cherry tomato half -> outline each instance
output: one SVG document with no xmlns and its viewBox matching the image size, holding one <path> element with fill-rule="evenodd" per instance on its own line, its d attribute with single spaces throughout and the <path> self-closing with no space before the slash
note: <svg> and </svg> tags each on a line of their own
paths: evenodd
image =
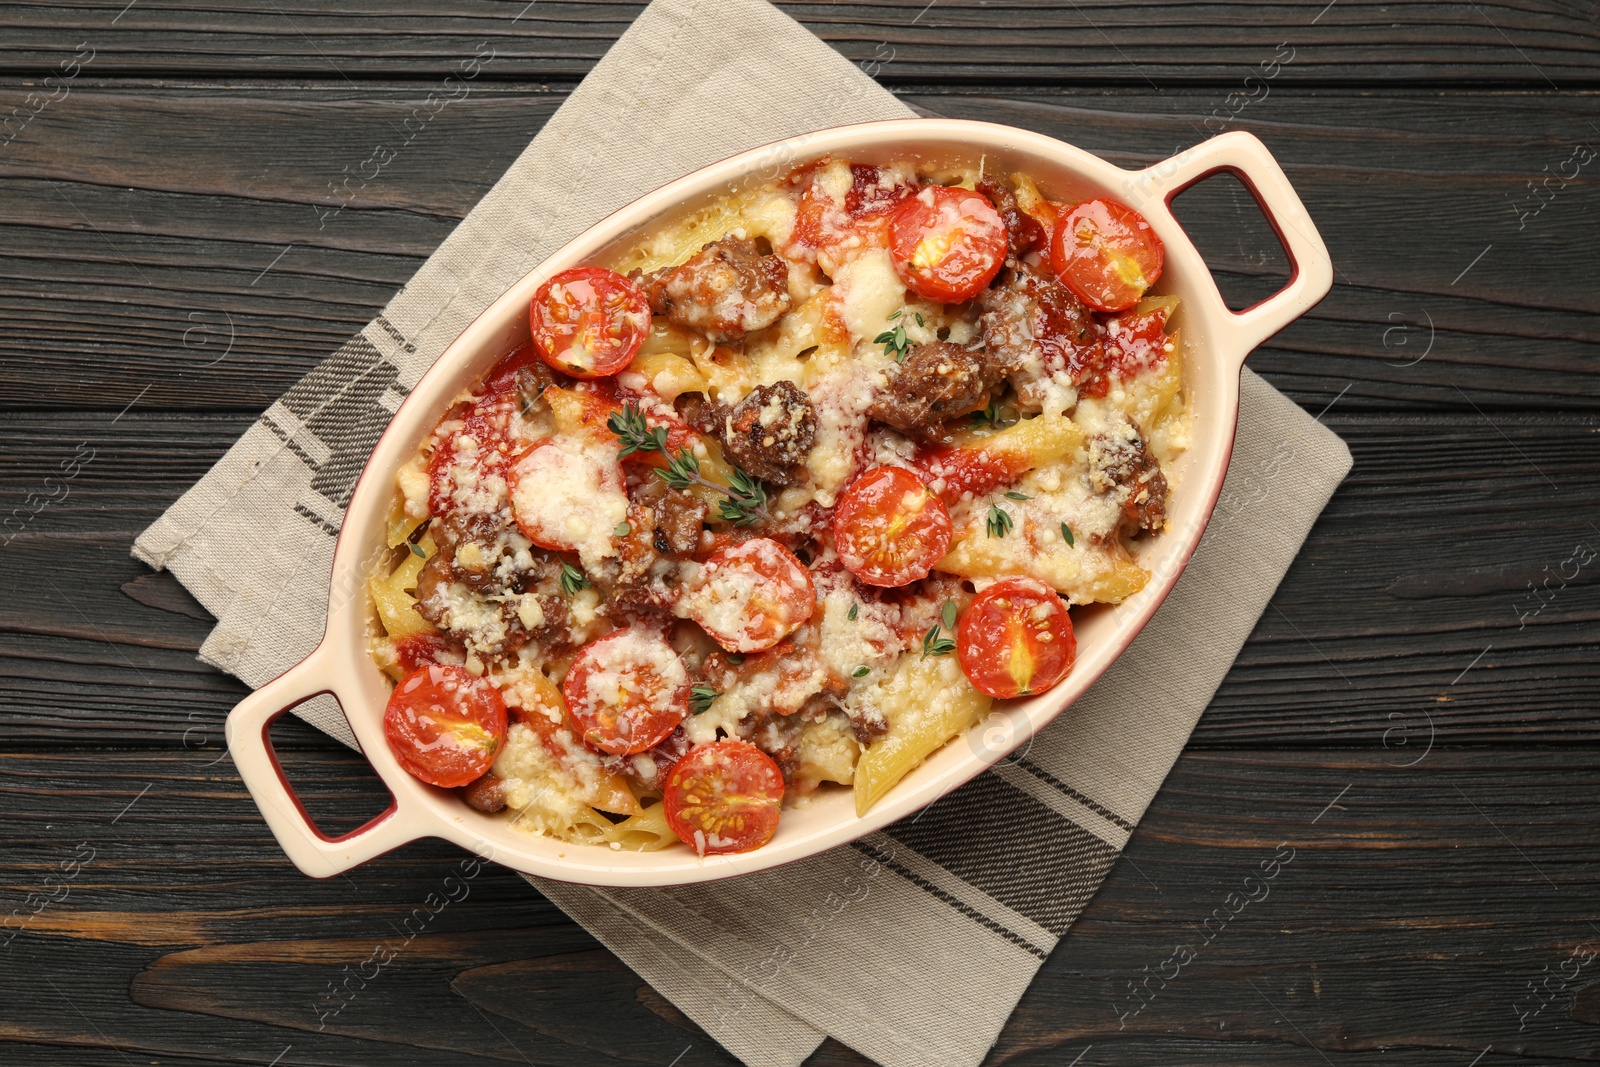
<svg viewBox="0 0 1600 1067">
<path fill-rule="evenodd" d="M 1032 578 L 1013 578 L 1000 581 L 980 592 L 960 618 L 957 629 L 957 651 L 960 667 L 975 687 L 994 698 L 1008 698 L 1035 694 L 1047 691 L 1067 675 L 1075 661 L 1076 641 L 1068 608 L 1053 589 Z"/>
<path fill-rule="evenodd" d="M 628 501 L 614 450 L 570 437 L 543 440 L 514 462 L 508 470 L 509 492 L 514 517 L 523 534 L 540 547 L 560 551 L 576 551 L 582 545 L 595 543 L 597 538 L 606 537 L 627 515 Z"/>
<path fill-rule="evenodd" d="M 532 338 L 543 359 L 554 369 L 578 378 L 593 379 L 616 374 L 630 364 L 650 329 L 651 312 L 647 298 L 639 287 L 621 274 L 602 268 L 584 267 L 560 272 L 542 285 L 531 300 L 530 319 Z"/>
<path fill-rule="evenodd" d="M 1051 243 L 1051 264 L 1064 283 L 1083 301 L 1099 311 L 1121 311 L 1134 305 L 1161 275 L 1164 261 L 1163 243 L 1140 213 L 1113 200 L 1095 199 L 1075 205 L 1057 224 Z"/>
<path fill-rule="evenodd" d="M 890 218 L 890 249 L 896 271 L 910 290 L 925 298 L 951 303 L 967 301 L 978 295 L 997 274 L 1008 252 L 1008 235 L 1002 219 L 991 203 L 978 192 L 942 186 L 928 186 L 903 202 Z"/>
<path fill-rule="evenodd" d="M 687 671 L 676 652 L 660 637 L 633 629 L 620 629 L 583 647 L 567 673 L 562 687 L 568 713 L 589 746 L 601 752 L 620 755 L 642 752 L 666 738 L 688 714 L 690 694 Z"/>
<path fill-rule="evenodd" d="M 873 586 L 896 587 L 924 578 L 948 551 L 952 536 L 952 522 L 946 506 L 915 473 L 901 468 L 881 467 L 864 472 L 840 498 L 835 517 L 835 538 L 841 563 L 862 582 Z"/>
<path fill-rule="evenodd" d="M 433 665 L 420 668 L 405 677 L 393 690 L 384 717 L 385 736 L 396 759 L 413 776 L 432 785 L 449 788 L 467 785 L 489 771 L 507 731 L 507 711 L 499 691 L 490 683 L 457 666 Z"/>
<path fill-rule="evenodd" d="M 695 747 L 671 769 L 664 790 L 665 818 L 676 835 L 701 855 L 747 852 L 763 846 L 774 836 L 779 822 L 785 783 L 777 764 L 755 745 L 739 740 L 724 740 Z"/>
<path fill-rule="evenodd" d="M 677 613 L 699 624 L 717 643 L 730 652 L 751 653 L 769 649 L 810 618 L 816 606 L 815 588 L 809 571 L 790 550 L 770 538 L 756 538 L 716 551 L 704 562 L 695 581 L 679 601 Z"/>
<path fill-rule="evenodd" d="M 805 180 L 787 253 L 794 258 L 815 258 L 818 252 L 824 253 L 836 263 L 849 258 L 852 251 L 868 247 L 884 247 L 887 243 L 887 218 L 900 203 L 915 192 L 915 187 L 896 172 L 870 165 L 849 164 L 851 180 L 840 201 L 838 185 L 829 171 L 839 164 L 823 163 L 812 167 Z"/>
</svg>

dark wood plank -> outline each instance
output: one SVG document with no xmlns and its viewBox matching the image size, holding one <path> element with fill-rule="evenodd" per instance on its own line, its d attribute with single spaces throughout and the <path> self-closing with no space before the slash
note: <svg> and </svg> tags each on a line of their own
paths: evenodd
<svg viewBox="0 0 1600 1067">
<path fill-rule="evenodd" d="M 1094 1063 L 1276 1063 L 1467 1062 L 1486 1046 L 1541 1062 L 1596 1062 L 1600 1046 L 1588 1009 L 1593 963 L 1540 1013 L 1526 988 L 1583 947 L 1600 947 L 1590 905 L 1600 880 L 1600 746 L 1435 751 L 1414 767 L 1398 768 L 1376 743 L 1357 749 L 1186 753 L 1145 818 L 1126 856 L 1030 990 L 989 1062 L 1065 1065 L 1092 1043 Z M 31 1063 L 11 1050 L 64 1045 L 264 1064 L 290 1044 L 284 1063 L 425 1063 L 448 1047 L 468 1062 L 613 1063 L 730 1063 L 695 1029 L 512 874 L 492 866 L 451 886 L 457 898 L 422 922 L 413 911 L 462 871 L 462 853 L 440 843 L 412 845 L 334 880 L 305 880 L 281 856 L 240 785 L 224 765 L 206 770 L 194 754 L 42 754 L 0 752 L 0 832 L 10 862 L 0 901 L 16 907 L 72 854 L 89 857 L 58 898 L 17 934 L 0 978 L 0 1058 Z M 383 794 L 360 774 L 359 757 L 325 741 L 323 751 L 297 750 L 294 776 L 306 791 L 375 803 Z M 830 1045 L 813 1065 L 864 1062 Z M 1164 964 L 1182 944 L 1196 953 L 1177 973 Z M 1157 972 L 1140 1011 L 1128 988 Z M 350 981 L 348 997 L 327 1000 L 329 983 Z"/>
<path fill-rule="evenodd" d="M 1202 746 L 1348 742 L 1483 743 L 1515 740 L 1600 739 L 1600 671 L 1591 652 L 1600 638 L 1600 421 L 1595 416 L 1342 414 L 1342 402 L 1324 417 L 1355 451 L 1356 469 L 1322 518 L 1201 724 L 1194 743 Z M 127 553 L 133 537 L 213 461 L 247 423 L 244 417 L 149 414 L 135 409 L 112 426 L 99 416 L 10 416 L 0 438 L 0 517 L 20 505 L 82 440 L 98 450 L 59 504 L 41 512 L 0 554 L 0 580 L 14 595 L 0 601 L 0 734 L 13 743 L 99 742 L 122 745 L 215 746 L 223 717 L 245 690 L 191 657 L 211 625 L 168 576 L 153 576 Z M 1278 487 L 1269 475 L 1257 475 L 1240 490 L 1268 501 Z"/>
<path fill-rule="evenodd" d="M 418 90 L 392 87 L 351 89 L 191 91 L 81 89 L 39 117 L 0 157 L 0 313 L 11 326 L 0 338 L 0 406 L 120 409 L 136 396 L 146 408 L 261 409 L 370 318 L 527 143 L 560 96 L 499 90 L 477 93 L 445 111 L 339 215 L 329 185 L 393 135 Z M 1339 270 L 1333 295 L 1256 355 L 1252 363 L 1314 411 L 1339 395 L 1342 407 L 1428 406 L 1463 411 L 1523 406 L 1595 410 L 1600 394 L 1595 317 L 1600 275 L 1582 219 L 1595 210 L 1600 184 L 1573 181 L 1536 215 L 1518 214 L 1528 181 L 1561 167 L 1578 141 L 1591 137 L 1595 95 L 1470 94 L 1451 96 L 1277 91 L 1240 115 L 1280 156 L 1324 232 Z M 1011 100 L 951 93 L 909 98 L 942 114 L 1007 122 L 1065 138 L 1127 166 L 1144 166 L 1201 138 L 1216 92 L 1080 92 Z M 1185 217 L 1226 290 L 1262 296 L 1273 287 L 1270 234 L 1242 189 L 1208 182 L 1182 200 Z"/>
<path fill-rule="evenodd" d="M 1000 5 L 974 0 L 800 1 L 778 5 L 859 64 L 879 63 L 885 80 L 1025 85 L 1062 82 L 1173 86 L 1198 82 L 1235 83 L 1287 40 L 1299 50 L 1291 74 L 1294 80 L 1375 84 L 1593 84 L 1599 54 L 1593 4 L 1450 3 L 1293 0 L 1251 5 L 1170 2 L 1054 4 L 1041 0 L 1010 0 Z M 113 2 L 13 6 L 0 15 L 0 72 L 30 72 L 52 68 L 82 40 L 93 44 L 96 76 L 171 74 L 365 79 L 376 76 L 443 77 L 478 49 L 495 49 L 486 77 L 573 80 L 585 74 L 642 9 L 642 3 L 460 0 L 438 5 L 328 4 L 301 1 L 263 6 L 208 0 L 129 4 Z"/>
</svg>

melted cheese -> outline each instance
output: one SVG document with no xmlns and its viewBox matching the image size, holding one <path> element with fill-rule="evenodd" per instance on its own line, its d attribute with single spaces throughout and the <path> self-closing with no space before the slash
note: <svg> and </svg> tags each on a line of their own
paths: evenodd
<svg viewBox="0 0 1600 1067">
<path fill-rule="evenodd" d="M 628 502 L 614 448 L 578 437 L 558 438 L 529 452 L 514 467 L 517 486 L 511 503 L 518 525 L 543 544 L 564 546 L 576 551 L 586 568 L 594 568 L 616 555 L 615 530 L 627 518 Z"/>
<path fill-rule="evenodd" d="M 878 781 L 867 792 L 883 790 L 884 764 L 921 760 L 973 696 L 953 656 L 922 659 L 913 647 L 927 628 L 938 624 L 949 585 L 887 602 L 860 589 L 839 566 L 823 524 L 842 491 L 867 466 L 913 467 L 921 445 L 911 436 L 869 424 L 866 412 L 896 371 L 878 336 L 901 329 L 910 343 L 979 341 L 977 304 L 944 305 L 909 294 L 886 249 L 883 217 L 863 222 L 847 211 L 856 179 L 846 161 L 832 161 L 808 178 L 745 188 L 651 232 L 608 262 L 622 272 L 673 266 L 730 233 L 766 240 L 787 255 L 792 310 L 773 325 L 729 346 L 659 320 L 620 385 L 659 421 L 676 417 L 672 400 L 693 392 L 731 406 L 759 385 L 794 381 L 813 401 L 818 427 L 803 483 L 770 493 L 779 535 L 811 535 L 817 609 L 793 636 L 795 652 L 750 658 L 703 714 L 687 718 L 682 728 L 693 743 L 743 736 L 794 755 L 793 794 L 802 799 L 822 782 Z M 402 544 L 430 514 L 429 450 L 447 448 L 443 466 L 451 509 L 469 517 L 502 518 L 508 511 L 540 544 L 576 552 L 586 572 L 616 574 L 617 532 L 630 507 L 613 439 L 556 425 L 548 409 L 510 404 L 501 414 L 510 447 L 492 454 L 456 421 L 440 424 L 426 450 L 399 471 L 390 544 Z M 1122 488 L 1091 477 L 1087 449 L 1077 442 L 1040 459 L 1017 483 L 953 503 L 956 544 L 939 569 L 968 577 L 979 588 L 1001 577 L 1027 574 L 1049 583 L 1075 603 L 1119 600 L 1146 581 L 1116 534 L 1122 521 Z M 494 768 L 521 826 L 576 841 L 610 840 L 611 827 L 593 811 L 596 788 L 621 781 L 606 768 L 629 767 L 637 782 L 655 784 L 666 764 L 645 753 L 606 763 L 574 737 L 544 689 L 517 681 L 545 667 L 557 678 L 571 651 L 495 653 L 513 622 L 532 631 L 546 622 L 543 603 L 532 590 L 490 595 L 453 583 L 438 590 L 447 628 L 468 648 L 467 666 L 503 688 L 508 706 L 548 717 L 551 733 L 513 724 Z M 572 648 L 613 632 L 586 683 L 584 699 L 606 705 L 648 690 L 663 709 L 691 681 L 684 659 L 698 667 L 710 646 L 705 629 L 722 635 L 762 631 L 767 607 L 748 572 L 662 559 L 650 579 L 677 616 L 700 622 L 691 641 L 672 637 L 682 656 L 645 628 L 617 630 L 597 589 L 585 587 L 565 599 Z M 1101 400 L 1080 398 L 1068 375 L 1031 365 L 1011 377 L 1022 409 L 1082 429 L 1082 440 L 1135 428 L 1174 486 L 1172 463 L 1188 445 L 1192 422 L 1182 391 L 1182 347 L 1175 330 L 1164 351 Z M 457 543 L 454 565 L 495 579 L 495 588 L 523 590 L 519 577 L 536 571 L 534 544 L 521 532 L 506 529 L 495 539 Z M 819 242 L 815 257 L 797 240 L 797 207 L 806 188 Z M 699 448 L 703 476 L 720 484 L 730 473 L 720 448 Z M 891 728 L 865 760 L 851 722 Z M 756 418 L 775 434 L 794 412 L 775 402 Z M 985 520 L 996 505 L 1013 519 L 1006 537 L 988 537 Z M 394 633 L 374 641 L 374 653 L 390 670 L 398 670 Z M 883 181 L 900 185 L 915 176 L 911 165 L 895 165 Z M 1025 179 L 1017 194 L 1026 211 L 1043 200 Z M 939 183 L 972 188 L 972 173 L 939 174 Z M 640 687 L 641 672 L 667 684 Z M 1070 547 L 1059 532 L 1064 522 L 1076 536 Z M 528 449 L 554 435 L 556 444 Z"/>
</svg>

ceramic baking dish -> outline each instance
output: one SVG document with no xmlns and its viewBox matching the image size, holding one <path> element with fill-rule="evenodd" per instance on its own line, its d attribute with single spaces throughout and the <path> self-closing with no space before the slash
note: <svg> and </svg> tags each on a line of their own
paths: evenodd
<svg viewBox="0 0 1600 1067">
<path fill-rule="evenodd" d="M 1314 225 L 1274 158 L 1257 139 L 1240 131 L 1224 134 L 1143 170 L 1126 171 L 1071 145 L 1028 131 L 971 120 L 911 119 L 851 125 L 796 137 L 746 152 L 685 176 L 603 219 L 510 288 L 451 344 L 398 410 L 358 480 L 336 547 L 326 634 L 311 656 L 237 705 L 227 720 L 230 751 L 248 788 L 289 858 L 308 875 L 329 877 L 414 839 L 439 836 L 520 871 L 572 882 L 625 886 L 664 885 L 714 880 L 790 862 L 842 844 L 916 811 L 1008 755 L 1081 695 L 1134 639 L 1171 590 L 1198 543 L 1219 496 L 1235 435 L 1241 367 L 1249 352 L 1319 301 L 1331 287 L 1332 264 Z M 1110 196 L 1141 211 L 1165 244 L 1165 271 L 1153 292 L 1182 298 L 1175 320 L 1185 345 L 1185 386 L 1193 411 L 1192 445 L 1178 462 L 1168 532 L 1137 547 L 1139 563 L 1153 574 L 1145 588 L 1119 605 L 1075 613 L 1079 657 L 1068 679 L 1036 698 L 1006 703 L 972 732 L 983 740 L 953 740 L 902 780 L 865 817 L 856 816 L 851 790 L 822 791 L 808 807 L 786 810 L 776 838 L 756 852 L 699 858 L 687 847 L 640 854 L 560 841 L 515 829 L 508 820 L 474 811 L 453 793 L 423 784 L 400 767 L 385 742 L 381 719 L 392 684 L 366 651 L 372 611 L 362 590 L 370 566 L 384 549 L 385 521 L 398 468 L 412 456 L 454 396 L 528 335 L 528 302 L 542 281 L 560 270 L 595 260 L 647 230 L 737 188 L 760 184 L 826 154 L 866 163 L 905 159 L 941 166 L 982 164 L 987 173 L 1027 172 L 1055 201 Z M 336 697 L 364 753 L 393 795 L 387 811 L 338 838 L 320 833 L 295 796 L 273 752 L 267 730 L 275 719 L 316 694 Z M 1287 287 L 1242 313 L 1227 309 L 1204 262 L 1172 214 L 1169 202 L 1183 189 L 1216 172 L 1230 172 L 1249 188 L 1283 244 L 1292 270 Z"/>
</svg>

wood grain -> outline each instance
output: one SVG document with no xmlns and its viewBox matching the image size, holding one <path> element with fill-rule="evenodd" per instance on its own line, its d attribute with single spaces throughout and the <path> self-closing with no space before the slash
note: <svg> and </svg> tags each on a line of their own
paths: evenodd
<svg viewBox="0 0 1600 1067">
<path fill-rule="evenodd" d="M 936 0 L 872 0 L 850 3 L 809 0 L 778 5 L 857 63 L 880 63 L 879 77 L 891 82 L 932 81 L 1014 86 L 1063 82 L 1167 87 L 1198 82 L 1236 82 L 1287 39 L 1301 50 L 1292 75 L 1299 80 L 1394 84 L 1593 85 L 1599 54 L 1593 4 L 1454 3 L 1288 0 L 1270 5 L 1088 2 L 1063 6 L 1040 0 Z M 130 4 L 17 5 L 0 13 L 0 70 L 24 74 L 52 67 L 82 39 L 94 43 L 96 76 L 180 73 L 190 76 L 270 75 L 358 80 L 379 76 L 442 77 L 482 45 L 496 50 L 488 77 L 569 81 L 583 76 L 642 9 L 641 3 L 459 0 L 437 5 L 388 5 L 374 2 L 334 5 L 297 0 L 263 6 L 200 0 Z"/>
<path fill-rule="evenodd" d="M 1538 200 L 1530 188 L 1596 138 L 1600 11 L 1592 2 L 1451 3 L 1293 0 L 1270 4 L 1013 0 L 805 0 L 781 5 L 924 112 L 1005 122 L 1065 139 L 1129 168 L 1145 167 L 1225 126 L 1259 134 L 1288 170 L 1335 256 L 1336 288 L 1322 305 L 1254 355 L 1251 364 L 1349 441 L 1357 464 L 1303 549 L 1114 872 L 1020 1004 L 988 1062 L 1018 1067 L 1584 1063 L 1600 1060 L 1600 963 L 1531 991 L 1600 941 L 1593 901 L 1600 882 L 1600 559 L 1577 566 L 1578 546 L 1600 547 L 1600 268 L 1593 254 L 1594 163 Z M 210 617 L 175 581 L 128 558 L 132 537 L 213 463 L 268 403 L 372 317 L 506 168 L 643 5 L 617 2 L 446 0 L 440 4 L 75 0 L 0 7 L 0 120 L 82 41 L 95 55 L 67 92 L 0 147 L 0 520 L 0 762 L 0 917 L 26 903 L 80 846 L 93 858 L 0 952 L 0 1062 L 19 1065 L 240 1064 L 731 1065 L 727 1053 L 514 874 L 491 866 L 420 928 L 417 910 L 462 863 L 452 845 L 420 841 L 327 882 L 304 879 L 274 843 L 224 754 L 222 718 L 245 688 L 195 659 Z M 1177 210 L 1229 298 L 1244 303 L 1271 292 L 1283 270 L 1269 231 L 1240 187 L 1214 180 L 1180 197 Z M 343 828 L 384 807 L 387 793 L 360 757 L 292 719 L 273 734 L 295 786 L 321 826 Z M 336 216 L 331 188 L 480 45 L 496 50 L 479 77 Z M 1295 850 L 1266 896 L 1223 925 L 1216 914 L 1281 843 Z M 829 1040 L 807 1067 L 864 1067 L 865 1058 Z M 1244 489 L 1270 507 L 1273 477 L 1244 471 Z M 1196 956 L 1169 977 L 1178 945 Z"/>
<path fill-rule="evenodd" d="M 1486 1046 L 1539 1061 L 1596 1062 L 1600 1047 L 1583 995 L 1571 988 L 1519 1028 L 1519 1014 L 1536 1005 L 1525 986 L 1582 947 L 1600 947 L 1588 891 L 1600 877 L 1600 748 L 1527 746 L 1496 751 L 1436 749 L 1410 769 L 1391 765 L 1379 750 L 1192 751 L 1180 762 L 1111 877 L 1036 981 L 989 1062 L 1063 1065 L 1092 1043 L 1094 1063 L 1309 1062 L 1320 1054 L 1354 1064 L 1375 1056 L 1418 1065 Z M 12 907 L 82 841 L 95 853 L 67 894 L 16 935 L 0 985 L 0 1050 L 34 1043 L 116 1045 L 132 1053 L 199 1053 L 233 1062 L 266 1062 L 287 1044 L 294 1063 L 428 1062 L 429 1050 L 455 1049 L 468 1061 L 567 1064 L 658 1063 L 731 1063 L 693 1027 L 510 873 L 488 866 L 423 925 L 412 910 L 461 866 L 462 853 L 438 842 L 410 846 L 337 879 L 308 882 L 283 859 L 233 774 L 178 753 L 135 755 L 109 766 L 101 756 L 0 752 L 0 823 L 10 864 L 0 899 Z M 295 773 L 303 788 L 373 803 L 382 789 L 359 785 L 358 757 L 325 740 L 323 751 L 300 751 Z M 1212 913 L 1283 845 L 1293 852 L 1267 889 L 1225 924 Z M 24 976 L 38 987 L 48 978 L 96 1022 L 98 1041 L 66 1007 L 49 1021 L 26 1011 L 39 998 L 18 995 Z M 1135 1014 L 1128 987 L 1159 968 L 1181 944 L 1196 955 Z M 813 1065 L 862 1061 L 832 1046 Z M 81 799 L 65 811 L 56 798 L 68 791 Z M 177 892 L 186 903 L 180 913 L 163 906 Z"/>
<path fill-rule="evenodd" d="M 0 335 L 0 406 L 120 409 L 136 396 L 146 408 L 261 409 L 373 316 L 538 130 L 560 96 L 502 88 L 475 93 L 445 111 L 346 209 L 330 219 L 332 182 L 387 140 L 416 97 L 414 88 L 212 91 L 85 87 L 43 114 L 0 154 L 0 313 L 14 326 Z M 1600 96 L 1579 93 L 1532 106 L 1525 94 L 1386 94 L 1282 89 L 1240 113 L 1238 125 L 1258 132 L 1282 160 L 1331 248 L 1338 271 L 1333 295 L 1254 356 L 1252 364 L 1314 412 L 1338 395 L 1342 408 L 1504 409 L 1523 405 L 1593 411 L 1600 403 L 1600 363 L 1587 217 L 1600 207 L 1595 182 L 1573 181 L 1533 216 L 1526 184 L 1569 158 L 1574 143 L 1593 137 L 1588 121 Z M 1124 166 L 1146 166 L 1210 133 L 1203 116 L 1227 94 L 1193 90 L 1077 92 L 1004 100 L 981 94 L 947 93 L 906 98 L 941 114 L 1004 121 L 1073 141 Z M 1179 210 L 1227 293 L 1249 302 L 1275 287 L 1275 241 L 1242 188 L 1214 181 L 1180 198 Z"/>
</svg>

